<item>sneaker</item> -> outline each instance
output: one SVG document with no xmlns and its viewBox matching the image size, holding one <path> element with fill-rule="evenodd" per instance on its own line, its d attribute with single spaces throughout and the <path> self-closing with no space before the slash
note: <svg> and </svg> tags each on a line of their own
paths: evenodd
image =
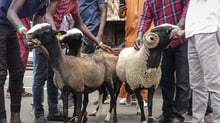
<svg viewBox="0 0 220 123">
<path fill-rule="evenodd" d="M 34 123 L 47 123 L 49 121 L 43 116 L 44 115 L 40 116 L 37 118 L 35 118 Z"/>
<path fill-rule="evenodd" d="M 162 114 L 156 118 L 157 122 L 166 122 L 164 123 L 169 122 L 171 121 L 171 117 L 166 117 Z"/>
<path fill-rule="evenodd" d="M 26 91 L 25 90 L 23 94 L 22 92 L 22 97 L 32 97 L 32 94 Z"/>
<path fill-rule="evenodd" d="M 47 119 L 49 121 L 63 121 L 64 119 L 62 112 L 60 112 L 58 111 L 57 113 L 53 114 L 48 114 Z"/>
<path fill-rule="evenodd" d="M 126 98 L 121 98 L 119 102 L 120 105 L 125 105 L 126 103 Z"/>
</svg>

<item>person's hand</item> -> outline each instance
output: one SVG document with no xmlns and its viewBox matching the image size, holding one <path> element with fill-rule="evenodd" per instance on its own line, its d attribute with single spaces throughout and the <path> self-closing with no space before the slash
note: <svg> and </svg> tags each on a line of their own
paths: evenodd
<svg viewBox="0 0 220 123">
<path fill-rule="evenodd" d="M 30 49 L 30 46 L 28 45 L 29 43 L 26 37 L 26 33 L 28 31 L 26 31 L 24 32 L 23 33 L 23 41 L 26 48 Z"/>
<path fill-rule="evenodd" d="M 175 28 L 171 31 L 170 36 L 169 38 L 172 39 L 178 39 L 180 37 L 184 36 L 185 32 L 186 31 L 182 30 L 178 27 L 176 28 Z"/>
<path fill-rule="evenodd" d="M 139 36 L 138 36 L 135 41 L 134 44 L 134 48 L 137 50 L 139 50 L 142 45 L 143 41 L 143 39 Z"/>
<path fill-rule="evenodd" d="M 31 49 L 38 47 L 42 44 L 41 43 L 38 39 L 32 39 L 28 40 L 27 37 L 26 32 L 23 32 L 23 41 L 25 45 L 26 48 Z"/>
<path fill-rule="evenodd" d="M 114 52 L 111 48 L 110 46 L 106 45 L 101 42 L 99 42 L 98 46 L 105 51 L 109 53 L 114 54 Z"/>
</svg>

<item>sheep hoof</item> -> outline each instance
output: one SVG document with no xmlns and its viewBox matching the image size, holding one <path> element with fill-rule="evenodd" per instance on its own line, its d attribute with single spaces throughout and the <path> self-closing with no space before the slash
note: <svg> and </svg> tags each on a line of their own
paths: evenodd
<svg viewBox="0 0 220 123">
<path fill-rule="evenodd" d="M 78 121 L 78 118 L 76 116 L 72 117 L 69 121 L 70 122 L 74 122 Z"/>
<path fill-rule="evenodd" d="M 97 112 L 96 110 L 94 111 L 90 114 L 88 115 L 91 116 L 96 116 Z"/>
<path fill-rule="evenodd" d="M 112 113 L 108 112 L 105 119 L 105 122 L 110 122 L 111 114 Z"/>
<path fill-rule="evenodd" d="M 141 115 L 141 112 L 139 111 L 137 111 L 136 115 Z"/>
</svg>

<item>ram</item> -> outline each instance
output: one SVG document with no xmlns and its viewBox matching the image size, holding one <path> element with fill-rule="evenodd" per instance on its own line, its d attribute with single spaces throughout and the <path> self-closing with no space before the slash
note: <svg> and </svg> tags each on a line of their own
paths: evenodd
<svg viewBox="0 0 220 123">
<path fill-rule="evenodd" d="M 171 42 L 171 40 L 169 36 L 172 30 L 176 26 L 168 24 L 163 24 L 152 29 L 148 32 L 145 33 L 143 37 L 143 44 L 140 50 L 136 50 L 132 47 L 123 49 L 120 53 L 119 56 L 118 61 L 116 65 L 116 73 L 120 81 L 122 81 L 126 83 L 126 91 L 129 93 L 135 93 L 140 107 L 141 113 L 141 122 L 146 122 L 146 120 L 144 112 L 143 102 L 142 98 L 140 94 L 140 90 L 144 88 L 148 88 L 149 93 L 148 94 L 148 122 L 152 122 L 153 121 L 152 114 L 152 106 L 153 94 L 155 89 L 158 85 L 161 78 L 161 66 L 160 68 L 162 57 L 162 50 L 168 46 Z"/>
</svg>

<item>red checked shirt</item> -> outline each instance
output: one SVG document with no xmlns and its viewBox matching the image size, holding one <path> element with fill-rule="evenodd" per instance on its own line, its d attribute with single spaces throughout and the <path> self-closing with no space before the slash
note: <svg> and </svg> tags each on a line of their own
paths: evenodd
<svg viewBox="0 0 220 123">
<path fill-rule="evenodd" d="M 140 18 L 139 23 L 138 31 L 145 32 L 149 29 L 151 22 L 154 21 L 155 26 L 157 26 L 161 24 L 168 23 L 176 25 L 179 21 L 181 18 L 185 18 L 186 17 L 187 7 L 189 0 L 146 0 L 144 4 L 144 7 Z M 180 39 L 178 40 L 173 40 L 172 43 L 172 47 L 176 47 L 188 41 L 185 39 Z"/>
</svg>

